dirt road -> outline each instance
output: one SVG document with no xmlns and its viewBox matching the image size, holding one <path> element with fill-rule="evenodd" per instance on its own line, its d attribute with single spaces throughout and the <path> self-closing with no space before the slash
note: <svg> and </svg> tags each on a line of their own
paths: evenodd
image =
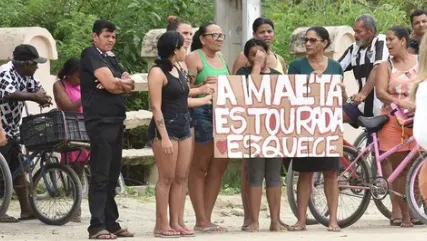
<svg viewBox="0 0 427 241">
<path fill-rule="evenodd" d="M 229 233 L 213 234 L 200 234 L 196 237 L 180 238 L 187 240 L 197 240 L 214 241 L 222 239 L 235 241 L 246 240 L 266 240 L 270 241 L 277 240 L 304 240 L 327 241 L 335 240 L 352 241 L 364 241 L 373 240 L 378 241 L 395 240 L 404 241 L 409 240 L 413 241 L 426 240 L 427 234 L 426 226 L 420 226 L 413 228 L 390 227 L 387 220 L 379 214 L 372 204 L 366 214 L 353 226 L 343 230 L 339 233 L 328 233 L 325 227 L 320 225 L 308 226 L 308 232 L 290 232 L 274 233 L 268 232 L 269 222 L 268 213 L 264 197 L 260 219 L 261 231 L 256 233 L 247 233 L 239 231 L 242 223 L 240 196 L 219 196 L 215 210 L 214 221 L 219 224 L 228 228 Z M 87 240 L 87 228 L 89 221 L 89 214 L 86 198 L 83 202 L 83 219 L 81 224 L 69 223 L 64 226 L 58 227 L 45 225 L 37 220 L 27 221 L 15 224 L 0 224 L 0 240 L 45 240 L 49 241 L 64 240 Z M 127 240 L 160 240 L 154 238 L 152 234 L 155 218 L 155 206 L 154 199 L 127 198 L 119 197 L 118 202 L 121 215 L 120 221 L 124 226 L 137 233 L 135 238 Z M 296 221 L 285 202 L 282 206 L 282 219 L 290 225 Z M 189 227 L 194 227 L 194 216 L 191 204 L 188 200 L 186 206 L 186 219 Z M 9 214 L 18 215 L 18 204 L 15 200 L 12 204 Z"/>
</svg>

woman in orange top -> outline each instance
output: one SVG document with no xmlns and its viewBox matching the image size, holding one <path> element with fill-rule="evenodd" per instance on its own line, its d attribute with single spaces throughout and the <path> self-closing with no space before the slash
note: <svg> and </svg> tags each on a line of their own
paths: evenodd
<svg viewBox="0 0 427 241">
<path fill-rule="evenodd" d="M 405 27 L 392 27 L 387 31 L 386 43 L 391 57 L 388 62 L 383 62 L 380 66 L 377 74 L 376 91 L 377 96 L 384 104 L 381 114 L 388 114 L 390 119 L 378 133 L 379 141 L 379 149 L 384 152 L 389 150 L 401 143 L 402 139 L 412 136 L 412 130 L 408 128 L 402 128 L 395 116 L 390 115 L 390 104 L 395 102 L 401 109 L 406 109 L 412 112 L 415 106 L 409 97 L 409 91 L 418 74 L 418 65 L 417 56 L 408 53 L 409 33 Z M 385 162 L 390 161 L 392 169 L 395 169 L 402 161 L 405 157 L 414 147 L 416 143 L 414 142 L 409 145 L 404 146 L 397 152 L 391 155 L 388 160 L 382 163 L 383 172 L 386 178 L 393 172 Z M 402 218 L 401 227 L 412 227 L 414 219 L 411 219 L 407 205 L 402 198 L 395 196 L 397 202 L 402 212 Z M 400 193 L 405 193 L 406 175 L 409 164 L 396 179 L 391 188 Z M 392 206 L 392 220 L 397 219 L 395 210 Z"/>
</svg>

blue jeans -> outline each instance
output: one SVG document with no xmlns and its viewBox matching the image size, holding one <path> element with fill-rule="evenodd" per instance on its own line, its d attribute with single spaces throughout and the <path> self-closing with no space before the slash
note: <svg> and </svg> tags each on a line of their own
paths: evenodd
<svg viewBox="0 0 427 241">
<path fill-rule="evenodd" d="M 191 137 L 190 127 L 191 117 L 189 112 L 185 113 L 179 113 L 171 114 L 163 113 L 165 125 L 170 140 L 177 140 L 177 141 L 186 139 Z M 149 144 L 151 144 L 156 138 L 160 140 L 161 136 L 157 129 L 156 124 L 155 126 L 154 118 L 152 118 L 149 125 L 148 132 L 148 136 Z"/>
<path fill-rule="evenodd" d="M 209 142 L 213 141 L 213 120 L 212 105 L 204 105 L 204 106 L 193 108 L 194 125 L 195 133 L 195 141 L 198 143 L 202 144 L 206 144 Z"/>
</svg>

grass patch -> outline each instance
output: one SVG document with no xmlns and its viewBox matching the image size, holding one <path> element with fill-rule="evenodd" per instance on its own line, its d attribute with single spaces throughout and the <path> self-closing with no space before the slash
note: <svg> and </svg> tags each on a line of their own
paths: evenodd
<svg viewBox="0 0 427 241">
<path fill-rule="evenodd" d="M 234 160 L 230 161 L 229 165 L 222 179 L 220 194 L 227 195 L 232 195 L 240 193 L 241 175 L 241 160 Z"/>
</svg>

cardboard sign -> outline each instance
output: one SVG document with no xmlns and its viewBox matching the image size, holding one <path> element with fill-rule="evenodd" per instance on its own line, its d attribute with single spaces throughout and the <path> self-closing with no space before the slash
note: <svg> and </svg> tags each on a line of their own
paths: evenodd
<svg viewBox="0 0 427 241">
<path fill-rule="evenodd" d="M 343 130 L 342 92 L 340 84 L 343 76 L 337 75 L 322 75 L 321 77 L 314 75 L 264 75 L 258 76 L 218 76 L 213 104 L 214 154 L 215 158 L 294 157 L 337 157 L 342 156 L 343 148 L 342 140 Z"/>
</svg>

